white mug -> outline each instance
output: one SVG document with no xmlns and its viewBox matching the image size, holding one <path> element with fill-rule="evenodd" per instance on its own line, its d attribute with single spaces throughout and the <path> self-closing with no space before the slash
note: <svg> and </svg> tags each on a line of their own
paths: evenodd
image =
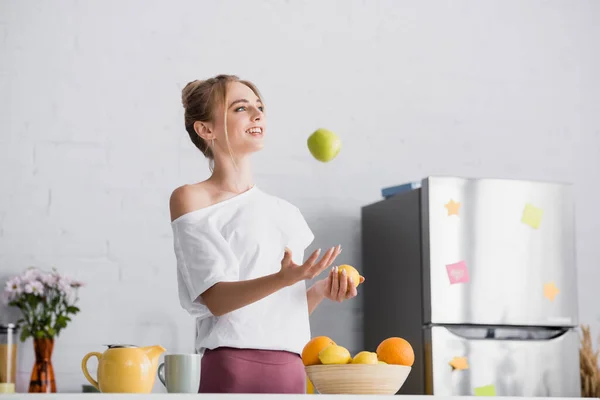
<svg viewBox="0 0 600 400">
<path fill-rule="evenodd" d="M 200 379 L 201 355 L 197 354 L 169 354 L 164 356 L 164 362 L 160 364 L 157 373 L 159 379 L 166 388 L 168 393 L 199 393 Z"/>
</svg>

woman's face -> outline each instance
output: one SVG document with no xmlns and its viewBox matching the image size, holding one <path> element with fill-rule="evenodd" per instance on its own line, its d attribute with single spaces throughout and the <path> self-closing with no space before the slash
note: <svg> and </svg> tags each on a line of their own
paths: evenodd
<svg viewBox="0 0 600 400">
<path fill-rule="evenodd" d="M 228 85 L 227 94 L 227 131 L 229 140 L 229 144 L 233 153 L 236 157 L 258 151 L 264 147 L 264 137 L 266 129 L 266 121 L 264 113 L 264 109 L 261 101 L 249 87 L 239 82 L 233 82 Z M 214 125 L 215 145 L 221 151 L 227 154 L 229 153 L 225 136 L 224 125 L 224 116 L 223 107 L 218 107 L 214 117 Z"/>
</svg>

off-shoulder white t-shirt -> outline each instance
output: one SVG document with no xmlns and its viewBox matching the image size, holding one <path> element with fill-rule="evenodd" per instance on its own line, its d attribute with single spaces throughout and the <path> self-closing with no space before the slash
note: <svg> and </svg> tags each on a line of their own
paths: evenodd
<svg viewBox="0 0 600 400">
<path fill-rule="evenodd" d="M 267 194 L 255 186 L 249 190 L 219 203 L 182 215 L 171 223 L 174 236 L 174 247 L 177 263 L 177 275 L 180 305 L 196 318 L 196 351 L 200 353 L 221 346 L 258 349 L 284 350 L 301 354 L 303 347 L 310 339 L 309 318 L 305 282 L 301 281 L 247 306 L 218 317 L 213 315 L 198 296 L 218 282 L 248 280 L 279 272 L 286 245 L 291 250 L 294 263 L 302 264 L 305 250 L 315 237 L 297 207 L 275 196 Z"/>
</svg>

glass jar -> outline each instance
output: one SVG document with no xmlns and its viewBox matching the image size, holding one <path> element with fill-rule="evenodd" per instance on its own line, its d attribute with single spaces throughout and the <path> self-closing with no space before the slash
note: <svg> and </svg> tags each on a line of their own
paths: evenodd
<svg viewBox="0 0 600 400">
<path fill-rule="evenodd" d="M 0 324 L 0 393 L 14 393 L 15 389 L 16 379 L 17 342 L 16 333 L 17 329 L 14 324 Z"/>
</svg>

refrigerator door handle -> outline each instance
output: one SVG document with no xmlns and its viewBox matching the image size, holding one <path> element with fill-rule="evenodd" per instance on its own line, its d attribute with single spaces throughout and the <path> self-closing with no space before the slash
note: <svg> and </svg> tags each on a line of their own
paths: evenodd
<svg viewBox="0 0 600 400">
<path fill-rule="evenodd" d="M 459 337 L 470 340 L 551 340 L 562 336 L 568 332 L 571 328 L 567 327 L 523 327 L 491 326 L 445 326 L 451 333 Z"/>
</svg>

